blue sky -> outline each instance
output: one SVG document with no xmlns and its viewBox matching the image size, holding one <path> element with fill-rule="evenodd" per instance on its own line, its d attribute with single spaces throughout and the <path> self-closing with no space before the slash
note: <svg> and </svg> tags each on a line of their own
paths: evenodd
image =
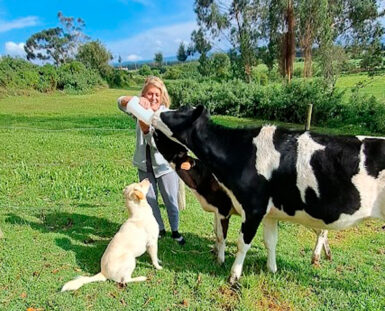
<svg viewBox="0 0 385 311">
<path fill-rule="evenodd" d="M 116 58 L 119 54 L 124 61 L 132 61 L 153 59 L 155 53 L 161 51 L 164 57 L 174 56 L 181 41 L 189 42 L 191 33 L 197 27 L 195 14 L 193 10 L 194 0 L 71 0 L 40 0 L 32 1 L 0 0 L 0 55 L 24 56 L 23 45 L 31 35 L 44 29 L 59 26 L 57 15 L 59 10 L 66 16 L 80 17 L 87 23 L 84 32 L 93 39 L 99 39 Z"/>
</svg>

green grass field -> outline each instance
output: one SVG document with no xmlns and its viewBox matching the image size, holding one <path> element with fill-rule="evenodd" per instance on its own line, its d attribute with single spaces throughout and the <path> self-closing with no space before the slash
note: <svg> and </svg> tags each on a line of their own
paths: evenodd
<svg viewBox="0 0 385 311">
<path fill-rule="evenodd" d="M 116 108 L 116 98 L 128 92 L 121 90 L 101 90 L 94 94 L 81 96 L 56 94 L 27 97 L 9 97 L 0 100 L 0 227 L 4 234 L 0 242 L 0 310 L 98 310 L 385 310 L 385 230 L 381 221 L 368 221 L 355 228 L 329 234 L 333 258 L 331 262 L 323 260 L 318 268 L 309 264 L 315 240 L 313 232 L 301 226 L 287 223 L 280 224 L 277 254 L 278 272 L 274 275 L 266 271 L 266 255 L 260 229 L 247 256 L 239 288 L 233 289 L 228 285 L 227 280 L 236 251 L 236 242 L 241 220 L 236 217 L 231 220 L 225 264 L 218 266 L 211 251 L 214 241 L 212 215 L 202 211 L 194 197 L 187 190 L 187 209 L 181 212 L 180 231 L 184 233 L 187 243 L 182 248 L 168 236 L 159 241 L 159 254 L 164 269 L 158 272 L 153 268 L 147 255 L 138 258 L 134 275 L 146 275 L 150 279 L 144 283 L 130 284 L 124 288 L 112 282 L 87 284 L 76 292 L 60 293 L 61 285 L 79 275 L 91 275 L 99 272 L 101 256 L 110 239 L 127 217 L 123 203 L 122 190 L 124 186 L 137 180 L 137 173 L 131 162 L 135 144 L 134 121 Z M 215 117 L 216 122 L 228 125 L 259 125 L 262 121 L 224 117 Z M 326 132 L 337 132 L 331 129 L 317 129 Z M 165 221 L 167 215 L 162 207 Z"/>
<path fill-rule="evenodd" d="M 385 105 L 385 75 L 369 77 L 365 74 L 350 74 L 348 75 L 344 75 L 338 78 L 336 86 L 339 88 L 346 89 L 349 95 L 351 88 L 360 83 L 364 86 L 360 90 L 361 93 L 369 96 L 373 95 L 381 102 Z"/>
</svg>

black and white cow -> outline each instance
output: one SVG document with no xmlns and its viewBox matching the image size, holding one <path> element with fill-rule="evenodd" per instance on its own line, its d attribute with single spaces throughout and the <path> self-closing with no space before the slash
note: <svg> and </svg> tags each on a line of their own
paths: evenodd
<svg viewBox="0 0 385 311">
<path fill-rule="evenodd" d="M 163 112 L 157 112 L 153 120 L 153 125 L 171 138 L 186 146 L 207 166 L 230 197 L 235 208 L 242 218 L 237 255 L 231 270 L 230 282 L 233 283 L 239 279 L 245 257 L 260 223 L 264 219 L 269 270 L 276 271 L 275 252 L 277 240 L 277 220 L 287 220 L 318 229 L 342 229 L 356 224 L 364 219 L 371 217 L 385 219 L 385 139 L 366 137 L 342 136 L 330 136 L 301 131 L 291 131 L 273 126 L 232 129 L 216 125 L 210 121 L 208 112 L 201 106 L 195 108 Z M 268 214 L 273 217 L 264 217 Z"/>
<path fill-rule="evenodd" d="M 188 155 L 188 150 L 180 144 L 168 138 L 163 132 L 156 130 L 153 137 L 159 151 L 164 157 L 174 168 L 178 175 L 191 190 L 205 211 L 214 213 L 214 232 L 216 237 L 216 241 L 214 249 L 217 255 L 217 260 L 220 264 L 224 262 L 225 258 L 225 246 L 230 216 L 237 213 L 230 197 L 222 186 L 218 182 L 215 177 L 205 164 L 201 161 Z M 331 259 L 331 253 L 328 242 L 327 235 L 327 230 L 315 230 L 317 237 L 316 244 L 312 256 L 312 263 L 318 265 L 323 248 L 328 259 Z M 182 168 L 184 163 L 189 163 L 189 169 Z M 266 215 L 264 222 L 268 219 L 269 215 Z M 263 236 L 267 239 L 269 237 Z"/>
</svg>

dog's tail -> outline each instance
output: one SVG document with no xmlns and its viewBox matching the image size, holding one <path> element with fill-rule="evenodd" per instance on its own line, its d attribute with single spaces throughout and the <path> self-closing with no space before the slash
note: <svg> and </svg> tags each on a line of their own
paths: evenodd
<svg viewBox="0 0 385 311">
<path fill-rule="evenodd" d="M 61 290 L 62 292 L 70 290 L 76 290 L 78 289 L 85 284 L 89 283 L 94 282 L 102 281 L 103 282 L 107 280 L 107 279 L 101 272 L 91 277 L 83 276 L 81 276 L 73 280 L 66 283 Z"/>
</svg>

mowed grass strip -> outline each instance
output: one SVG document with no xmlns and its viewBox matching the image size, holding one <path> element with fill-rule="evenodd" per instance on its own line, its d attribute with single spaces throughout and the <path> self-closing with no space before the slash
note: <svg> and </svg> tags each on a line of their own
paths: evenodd
<svg viewBox="0 0 385 311">
<path fill-rule="evenodd" d="M 124 186 L 137 180 L 137 173 L 131 162 L 135 146 L 135 122 L 117 109 L 116 98 L 124 94 L 136 94 L 138 90 L 102 90 L 90 95 L 70 95 L 56 94 L 28 97 L 12 97 L 0 100 L 0 226 L 5 236 L 0 242 L 0 310 L 25 310 L 30 307 L 40 310 L 299 310 L 383 310 L 385 306 L 385 232 L 382 221 L 368 221 L 355 228 L 339 232 L 330 232 L 329 237 L 333 255 L 333 261 L 322 260 L 319 268 L 309 265 L 315 238 L 314 233 L 305 227 L 288 223 L 280 223 L 277 253 L 278 271 L 274 276 L 266 271 L 266 255 L 260 229 L 246 258 L 242 277 L 239 288 L 231 288 L 227 281 L 236 250 L 236 243 L 241 220 L 234 216 L 230 223 L 226 261 L 222 267 L 217 264 L 211 250 L 214 240 L 212 215 L 202 211 L 194 197 L 187 190 L 187 209 L 181 212 L 181 229 L 188 243 L 182 248 L 168 236 L 159 241 L 159 255 L 164 269 L 158 272 L 153 268 L 147 255 L 138 258 L 134 275 L 146 275 L 150 279 L 145 283 L 130 284 L 124 288 L 112 282 L 87 284 L 76 292 L 60 293 L 61 285 L 79 275 L 92 275 L 99 271 L 101 257 L 109 241 L 127 217 L 122 196 Z M 224 117 L 215 117 L 216 122 L 228 125 L 259 125 L 265 121 Z M 162 206 L 163 217 L 167 224 L 167 216 Z M 303 125 L 285 125 L 299 128 Z M 327 132 L 331 129 L 320 129 Z"/>
</svg>

